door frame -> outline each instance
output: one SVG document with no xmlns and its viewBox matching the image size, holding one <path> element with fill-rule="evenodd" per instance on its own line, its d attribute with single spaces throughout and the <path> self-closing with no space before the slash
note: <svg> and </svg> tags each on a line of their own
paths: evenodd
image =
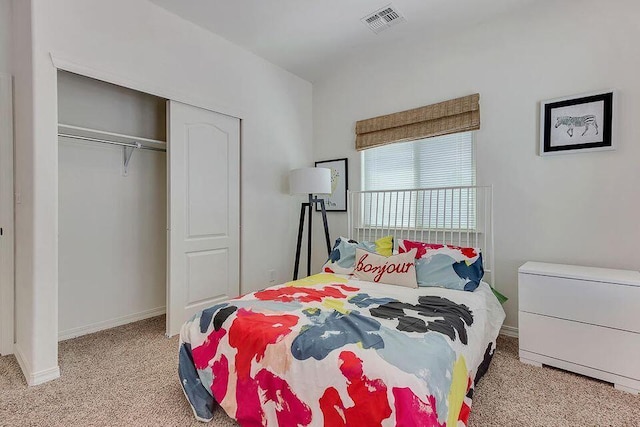
<svg viewBox="0 0 640 427">
<path fill-rule="evenodd" d="M 233 108 L 227 105 L 218 104 L 206 98 L 196 97 L 188 95 L 164 86 L 160 87 L 148 82 L 131 79 L 115 73 L 110 72 L 104 69 L 100 69 L 78 63 L 74 60 L 54 52 L 50 52 L 50 57 L 53 65 L 57 70 L 61 70 L 110 83 L 119 86 L 170 100 L 176 101 L 197 107 L 237 118 L 241 121 L 247 117 L 247 112 L 243 109 Z"/>
<path fill-rule="evenodd" d="M 15 276 L 14 251 L 14 169 L 13 108 L 13 81 L 11 75 L 0 73 L 0 227 L 2 231 L 0 238 L 0 355 L 12 354 L 15 340 L 14 335 Z"/>
<path fill-rule="evenodd" d="M 163 98 L 169 101 L 175 101 L 239 119 L 240 130 L 239 137 L 239 195 L 240 199 L 238 228 L 239 227 L 238 242 L 239 260 L 238 277 L 240 293 L 242 291 L 242 161 L 242 126 L 247 114 L 245 110 L 229 107 L 231 106 L 213 103 L 208 99 L 187 95 L 167 87 L 156 86 L 151 83 L 132 79 L 103 69 L 85 65 L 55 52 L 50 52 L 50 59 L 56 72 L 60 70 L 99 80 L 119 86 Z M 165 310 L 168 310 L 169 293 L 167 280 L 167 291 Z M 171 149 L 167 146 L 167 165 L 169 165 Z M 167 258 L 167 279 L 169 274 L 169 262 Z M 167 223 L 167 238 L 169 233 L 169 223 Z M 57 79 L 56 81 L 56 105 L 57 103 Z M 167 181 L 169 178 L 169 168 L 167 168 Z M 169 251 L 169 240 L 167 240 L 167 251 Z M 171 200 L 168 192 L 167 201 Z M 56 171 L 59 166 L 56 161 Z"/>
</svg>

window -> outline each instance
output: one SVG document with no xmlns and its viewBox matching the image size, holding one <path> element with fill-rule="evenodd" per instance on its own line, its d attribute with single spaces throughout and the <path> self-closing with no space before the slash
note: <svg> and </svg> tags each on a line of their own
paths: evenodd
<svg viewBox="0 0 640 427">
<path fill-rule="evenodd" d="M 464 132 L 401 143 L 395 143 L 375 148 L 367 149 L 362 152 L 362 182 L 364 191 L 475 186 L 474 132 Z M 429 228 L 466 230 L 475 229 L 476 221 L 476 195 L 474 189 L 463 189 L 422 192 L 410 192 L 388 193 L 392 201 L 384 200 L 387 196 L 364 194 L 362 202 L 362 225 L 373 227 L 392 227 Z M 382 207 L 400 205 L 404 209 L 393 209 Z"/>
<path fill-rule="evenodd" d="M 458 186 L 475 186 L 475 162 L 473 138 L 473 132 L 465 132 L 408 142 L 391 144 L 376 148 L 367 149 L 362 152 L 362 174 L 363 190 L 384 190 L 426 188 Z"/>
</svg>

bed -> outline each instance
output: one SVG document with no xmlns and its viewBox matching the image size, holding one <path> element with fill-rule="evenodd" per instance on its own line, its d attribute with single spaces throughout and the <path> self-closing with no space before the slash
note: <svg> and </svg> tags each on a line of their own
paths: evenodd
<svg viewBox="0 0 640 427">
<path fill-rule="evenodd" d="M 490 187 L 460 187 L 453 189 L 427 189 L 385 192 L 354 192 L 349 195 L 349 228 L 354 239 L 343 240 L 342 259 L 332 261 L 338 242 L 323 272 L 300 280 L 264 289 L 211 307 L 197 314 L 183 325 L 180 336 L 179 373 L 182 388 L 197 420 L 209 421 L 218 405 L 242 426 L 376 426 L 462 426 L 467 424 L 475 385 L 488 368 L 505 314 L 488 281 L 493 281 L 493 252 Z M 473 255 L 487 266 L 470 290 L 432 286 L 406 287 L 364 279 L 357 269 L 362 258 L 345 274 L 338 262 L 346 260 L 344 245 L 360 252 L 364 241 L 378 242 L 389 238 L 394 239 L 397 256 L 408 256 L 418 267 L 419 261 L 411 242 L 426 242 L 427 251 L 455 250 L 469 256 L 466 245 L 477 248 Z M 479 264 L 468 260 L 463 264 L 465 289 L 469 287 L 468 268 Z"/>
</svg>

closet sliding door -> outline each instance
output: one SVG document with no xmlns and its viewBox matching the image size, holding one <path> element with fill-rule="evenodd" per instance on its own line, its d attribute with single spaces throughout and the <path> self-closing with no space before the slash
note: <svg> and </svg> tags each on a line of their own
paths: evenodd
<svg viewBox="0 0 640 427">
<path fill-rule="evenodd" d="M 13 148 L 13 109 L 12 76 L 0 73 L 0 355 L 13 354 L 14 338 L 14 223 Z"/>
<path fill-rule="evenodd" d="M 239 119 L 169 100 L 167 117 L 168 129 L 168 180 L 169 194 L 168 220 L 167 335 L 172 336 L 178 333 L 182 324 L 198 311 L 239 294 L 239 239 L 240 203 L 239 199 L 240 167 L 239 148 L 240 124 Z"/>
</svg>

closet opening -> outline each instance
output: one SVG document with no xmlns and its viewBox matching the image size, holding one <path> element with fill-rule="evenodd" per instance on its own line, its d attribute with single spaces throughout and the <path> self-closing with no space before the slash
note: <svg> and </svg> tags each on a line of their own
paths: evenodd
<svg viewBox="0 0 640 427">
<path fill-rule="evenodd" d="M 58 223 L 59 341 L 164 314 L 167 298 L 167 100 L 159 97 L 64 71 L 58 71 Z"/>
</svg>

